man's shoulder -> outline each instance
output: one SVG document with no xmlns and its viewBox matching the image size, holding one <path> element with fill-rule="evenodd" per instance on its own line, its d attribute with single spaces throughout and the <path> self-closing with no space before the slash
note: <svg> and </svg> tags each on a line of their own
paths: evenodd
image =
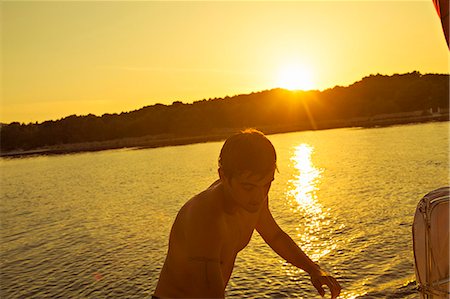
<svg viewBox="0 0 450 299">
<path fill-rule="evenodd" d="M 223 209 L 220 200 L 217 195 L 215 191 L 211 189 L 207 189 L 191 198 L 183 207 L 182 209 L 184 213 L 190 216 L 196 217 L 209 218 L 216 218 L 220 217 L 223 213 Z"/>
<path fill-rule="evenodd" d="M 185 252 L 193 256 L 197 256 L 201 255 L 199 252 L 207 253 L 213 251 L 221 246 L 226 230 L 223 219 L 218 212 L 214 210 L 212 205 L 208 201 L 209 197 L 204 194 L 198 194 L 188 201 L 181 209 L 178 214 L 172 229 L 171 234 L 172 244 L 173 248 L 184 248 Z"/>
</svg>

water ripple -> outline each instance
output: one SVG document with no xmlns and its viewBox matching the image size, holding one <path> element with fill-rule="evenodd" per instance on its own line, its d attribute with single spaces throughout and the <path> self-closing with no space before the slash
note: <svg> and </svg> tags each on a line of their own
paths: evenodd
<svg viewBox="0 0 450 299">
<path fill-rule="evenodd" d="M 111 151 L 59 156 L 0 160 L 2 179 L 0 219 L 0 298 L 147 298 L 154 290 L 167 249 L 169 230 L 178 210 L 188 198 L 206 188 L 216 177 L 216 165 L 221 143 L 202 144 L 135 151 Z M 273 135 L 269 136 L 278 150 L 279 172 L 270 193 L 272 211 L 277 221 L 305 251 L 339 279 L 344 288 L 341 298 L 416 298 L 411 238 L 411 225 L 416 204 L 425 193 L 448 182 L 448 123 L 431 124 L 362 130 L 345 129 Z M 227 292 L 228 298 L 320 298 L 305 273 L 282 260 L 264 242 L 258 234 L 254 234 L 250 245 L 239 254 Z"/>
</svg>

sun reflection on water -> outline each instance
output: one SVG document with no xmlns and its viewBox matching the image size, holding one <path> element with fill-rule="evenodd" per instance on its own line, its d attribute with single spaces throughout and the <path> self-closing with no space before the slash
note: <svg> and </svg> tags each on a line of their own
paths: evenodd
<svg viewBox="0 0 450 299">
<path fill-rule="evenodd" d="M 288 193 L 292 210 L 302 216 L 303 220 L 297 228 L 298 236 L 301 240 L 300 245 L 303 249 L 314 260 L 318 261 L 322 257 L 330 252 L 334 247 L 325 235 L 324 228 L 330 225 L 329 211 L 324 208 L 317 199 L 322 170 L 316 167 L 312 161 L 312 156 L 314 149 L 310 144 L 302 144 L 297 146 L 291 160 L 297 173 L 294 179 L 290 181 L 290 189 Z"/>
<path fill-rule="evenodd" d="M 324 207 L 318 198 L 322 176 L 323 169 L 318 168 L 313 162 L 312 157 L 314 153 L 314 147 L 308 144 L 301 144 L 296 146 L 293 154 L 291 160 L 294 170 L 294 178 L 289 181 L 289 188 L 287 194 L 292 212 L 298 214 L 300 219 L 296 229 L 300 247 L 305 251 L 312 260 L 318 262 L 332 252 L 336 250 L 337 246 L 333 240 L 332 236 L 336 228 L 336 224 L 328 208 Z M 364 295 L 366 292 L 359 292 L 352 290 L 345 290 L 344 287 L 339 298 L 348 299 L 354 299 Z M 298 269 L 289 266 L 285 264 L 285 271 L 290 278 L 297 281 L 300 273 Z"/>
</svg>

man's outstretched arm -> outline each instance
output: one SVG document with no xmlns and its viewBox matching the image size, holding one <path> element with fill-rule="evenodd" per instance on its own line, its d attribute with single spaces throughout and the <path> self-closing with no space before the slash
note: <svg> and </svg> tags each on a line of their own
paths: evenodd
<svg viewBox="0 0 450 299">
<path fill-rule="evenodd" d="M 327 285 L 331 293 L 331 298 L 336 298 L 340 293 L 341 287 L 335 278 L 330 275 L 311 260 L 292 239 L 289 235 L 284 232 L 278 225 L 271 214 L 268 205 L 268 201 L 266 201 L 265 205 L 262 209 L 258 223 L 256 228 L 258 232 L 269 246 L 281 257 L 295 266 L 305 271 L 310 275 L 312 283 L 322 297 L 326 294 L 322 286 Z"/>
</svg>

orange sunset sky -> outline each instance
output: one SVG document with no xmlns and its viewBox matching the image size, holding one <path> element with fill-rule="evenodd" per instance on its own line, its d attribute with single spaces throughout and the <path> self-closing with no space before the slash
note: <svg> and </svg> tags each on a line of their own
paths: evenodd
<svg viewBox="0 0 450 299">
<path fill-rule="evenodd" d="M 438 16 L 431 0 L 418 1 L 245 1 L 176 1 L 120 1 L 72 2 L 60 1 L 1 1 L 1 12 L 2 87 L 0 121 L 6 123 L 17 121 L 26 123 L 61 118 L 72 114 L 83 115 L 91 113 L 98 115 L 133 110 L 157 103 L 170 104 L 174 101 L 191 102 L 209 98 L 230 96 L 280 87 L 292 89 L 324 89 L 339 85 L 349 85 L 367 75 L 379 73 L 389 75 L 417 70 L 423 73 L 449 73 L 449 53 Z"/>
</svg>

